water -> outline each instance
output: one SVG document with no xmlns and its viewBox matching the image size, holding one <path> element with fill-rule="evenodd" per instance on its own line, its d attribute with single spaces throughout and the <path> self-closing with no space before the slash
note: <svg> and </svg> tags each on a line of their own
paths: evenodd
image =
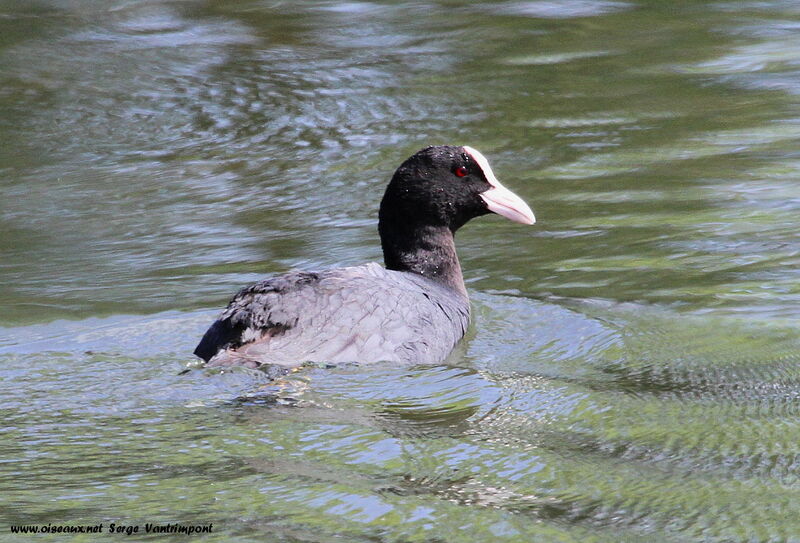
<svg viewBox="0 0 800 543">
<path fill-rule="evenodd" d="M 800 541 L 798 474 L 800 369 L 800 150 L 800 11 L 794 2 L 531 1 L 418 3 L 111 0 L 0 2 L 0 401 L 0 532 L 3 540 L 30 541 L 9 531 L 16 524 L 214 523 L 207 541 L 719 541 Z M 274 383 L 251 371 L 180 373 L 205 328 L 237 287 L 292 268 L 324 268 L 381 259 L 376 230 L 377 202 L 394 167 L 419 148 L 430 143 L 465 143 L 487 154 L 499 179 L 532 204 L 540 223 L 530 228 L 487 216 L 460 231 L 458 246 L 474 306 L 474 324 L 457 352 L 440 366 L 307 368 Z"/>
</svg>

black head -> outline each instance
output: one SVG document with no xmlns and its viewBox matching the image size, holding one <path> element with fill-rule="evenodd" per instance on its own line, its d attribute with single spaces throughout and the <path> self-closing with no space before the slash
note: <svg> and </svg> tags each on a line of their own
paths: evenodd
<svg viewBox="0 0 800 543">
<path fill-rule="evenodd" d="M 417 224 L 421 226 L 446 227 L 453 233 L 472 218 L 492 212 L 497 213 L 517 222 L 533 225 L 534 217 L 529 207 L 518 197 L 501 185 L 495 177 L 485 157 L 477 151 L 467 146 L 431 146 L 421 150 L 405 161 L 396 171 L 381 202 L 380 215 L 382 223 L 401 221 L 407 224 Z"/>
<path fill-rule="evenodd" d="M 471 147 L 436 146 L 423 149 L 405 161 L 396 171 L 386 191 L 380 207 L 379 229 L 386 267 L 391 270 L 411 272 L 436 280 L 466 297 L 466 291 L 453 240 L 454 232 L 472 218 L 492 212 L 497 213 L 517 222 L 533 224 L 535 217 L 525 202 L 500 184 L 495 177 L 485 157 Z"/>
</svg>

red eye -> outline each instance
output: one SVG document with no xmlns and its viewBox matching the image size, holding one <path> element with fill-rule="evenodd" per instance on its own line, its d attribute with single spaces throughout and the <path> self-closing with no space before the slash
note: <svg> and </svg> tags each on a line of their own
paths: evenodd
<svg viewBox="0 0 800 543">
<path fill-rule="evenodd" d="M 461 177 L 465 177 L 468 173 L 468 171 L 466 167 L 460 166 L 460 167 L 456 168 L 454 172 L 456 176 Z"/>
</svg>

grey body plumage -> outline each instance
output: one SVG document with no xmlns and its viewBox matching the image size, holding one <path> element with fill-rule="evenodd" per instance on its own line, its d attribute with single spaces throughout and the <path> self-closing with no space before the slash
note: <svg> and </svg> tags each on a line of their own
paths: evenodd
<svg viewBox="0 0 800 543">
<path fill-rule="evenodd" d="M 209 356 L 208 366 L 242 365 L 255 368 L 263 363 L 291 367 L 307 362 L 398 362 L 435 363 L 444 359 L 463 335 L 469 323 L 469 301 L 464 295 L 417 274 L 388 270 L 375 262 L 363 266 L 343 268 L 314 273 L 294 272 L 262 281 L 241 290 L 232 300 L 226 309 L 198 346 L 196 354 Z"/>
</svg>

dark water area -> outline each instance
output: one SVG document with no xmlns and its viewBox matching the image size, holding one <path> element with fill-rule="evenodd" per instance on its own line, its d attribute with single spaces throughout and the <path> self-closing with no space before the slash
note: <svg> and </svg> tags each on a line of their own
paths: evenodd
<svg viewBox="0 0 800 543">
<path fill-rule="evenodd" d="M 13 535 L 11 525 L 210 524 L 215 528 L 202 541 L 360 542 L 617 541 L 800 542 L 800 109 L 800 5 L 790 1 L 684 2 L 575 0 L 475 2 L 346 2 L 43 0 L 0 4 L 0 540 L 30 541 L 48 536 Z M 473 304 L 473 325 L 457 351 L 442 365 L 309 367 L 274 382 L 252 370 L 182 372 L 199 337 L 233 292 L 249 282 L 293 268 L 316 269 L 381 260 L 376 224 L 379 198 L 396 165 L 425 144 L 469 144 L 487 155 L 499 179 L 531 203 L 539 222 L 528 228 L 491 216 L 473 221 L 458 234 L 459 253 Z M 138 533 L 125 539 L 162 540 L 168 536 Z M 102 536 L 82 534 L 70 540 L 95 542 Z"/>
</svg>

